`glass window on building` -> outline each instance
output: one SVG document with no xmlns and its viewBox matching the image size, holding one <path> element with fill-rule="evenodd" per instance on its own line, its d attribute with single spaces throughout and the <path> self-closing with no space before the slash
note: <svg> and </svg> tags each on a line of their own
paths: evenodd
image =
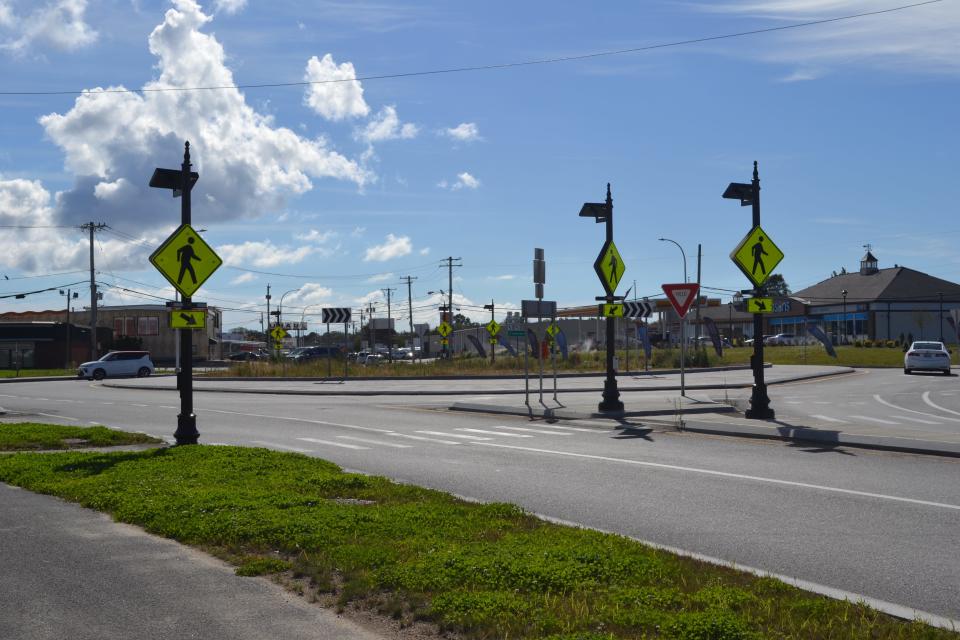
<svg viewBox="0 0 960 640">
<path fill-rule="evenodd" d="M 125 330 L 124 335 L 131 336 L 136 336 L 136 323 L 137 319 L 133 317 L 124 317 L 125 325 Z"/>
<path fill-rule="evenodd" d="M 124 323 L 122 317 L 114 318 L 114 333 L 116 336 L 120 336 L 124 335 Z"/>
<path fill-rule="evenodd" d="M 138 335 L 143 336 L 155 336 L 159 335 L 159 318 L 156 316 L 147 316 L 138 318 Z"/>
</svg>

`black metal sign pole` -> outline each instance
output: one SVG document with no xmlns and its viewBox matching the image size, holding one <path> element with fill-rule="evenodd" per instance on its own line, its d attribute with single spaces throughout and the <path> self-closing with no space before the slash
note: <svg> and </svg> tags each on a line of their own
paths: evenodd
<svg viewBox="0 0 960 640">
<path fill-rule="evenodd" d="M 775 415 L 770 403 L 764 378 L 763 357 L 763 314 L 755 313 L 753 318 L 754 332 L 754 352 L 751 363 L 754 376 L 754 384 L 751 397 L 751 406 L 745 413 L 745 417 L 756 419 L 773 419 Z M 757 162 L 755 160 L 752 183 L 752 218 L 753 228 L 760 226 L 760 185 Z M 763 286 L 756 286 L 753 293 L 753 297 L 762 297 L 764 293 Z"/>
<path fill-rule="evenodd" d="M 348 345 L 348 322 L 346 319 L 344 322 L 344 380 L 346 380 L 348 376 L 347 354 L 349 350 Z"/>
<path fill-rule="evenodd" d="M 623 402 L 619 400 L 619 392 L 614 368 L 615 346 L 615 320 L 614 316 L 607 316 L 606 321 L 606 378 L 604 384 L 603 399 L 598 406 L 600 411 L 621 411 L 625 408 Z M 613 242 L 613 230 L 612 225 L 613 207 L 610 184 L 608 182 L 605 206 L 606 211 L 605 229 L 607 242 Z M 616 297 L 611 293 L 606 296 L 606 301 L 611 304 L 615 303 Z"/>
<path fill-rule="evenodd" d="M 181 409 L 178 418 L 177 429 L 174 435 L 178 445 L 191 444 L 197 444 L 199 436 L 196 425 L 196 418 L 193 408 L 193 357 L 192 342 L 193 334 L 192 330 L 181 330 L 180 335 L 181 369 L 179 382 Z M 189 148 L 189 142 L 186 142 L 183 162 L 181 169 L 182 182 L 181 193 L 181 210 L 182 224 L 187 225 L 191 224 L 191 168 Z M 182 308 L 187 311 L 193 308 L 191 296 L 182 296 Z"/>
<path fill-rule="evenodd" d="M 327 377 L 329 380 L 332 376 L 332 350 L 330 332 L 330 323 L 326 322 L 326 327 L 327 361 L 328 364 L 327 369 Z"/>
</svg>

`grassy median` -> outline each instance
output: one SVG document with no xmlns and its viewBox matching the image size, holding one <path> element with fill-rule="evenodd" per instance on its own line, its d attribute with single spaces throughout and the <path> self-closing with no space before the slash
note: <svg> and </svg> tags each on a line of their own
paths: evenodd
<svg viewBox="0 0 960 640">
<path fill-rule="evenodd" d="M 35 491 L 55 495 L 111 514 L 117 520 L 140 525 L 148 531 L 204 548 L 235 563 L 240 575 L 269 574 L 313 598 L 333 598 L 339 607 L 371 607 L 406 624 L 419 619 L 470 638 L 563 638 L 583 640 L 618 638 L 667 638 L 693 640 L 848 638 L 957 638 L 956 634 L 892 618 L 863 606 L 812 595 L 769 578 L 760 578 L 658 551 L 622 537 L 545 523 L 509 504 L 471 504 L 440 492 L 392 482 L 384 478 L 345 473 L 332 463 L 302 455 L 239 447 L 187 446 L 117 454 L 66 452 L 54 455 L 23 453 L 0 457 L 0 480 Z"/>
<path fill-rule="evenodd" d="M 102 447 L 137 444 L 162 443 L 163 441 L 144 434 L 130 433 L 112 430 L 102 426 L 84 427 L 69 426 L 35 423 L 0 423 L 0 451 L 53 450 L 89 447 Z"/>
</svg>

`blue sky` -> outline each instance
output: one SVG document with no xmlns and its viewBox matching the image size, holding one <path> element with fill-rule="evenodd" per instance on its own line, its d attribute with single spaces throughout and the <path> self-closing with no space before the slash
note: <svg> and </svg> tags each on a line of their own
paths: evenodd
<svg viewBox="0 0 960 640">
<path fill-rule="evenodd" d="M 959 158 L 960 0 L 947 0 L 883 15 L 690 45 L 542 65 L 358 81 L 351 78 L 548 59 L 639 47 L 831 18 L 907 4 L 872 0 L 721 0 L 710 2 L 507 3 L 190 0 L 0 0 L 0 68 L 5 92 L 40 92 L 46 95 L 0 95 L 0 223 L 2 296 L 83 281 L 89 264 L 86 236 L 70 226 L 93 220 L 111 227 L 97 234 L 96 261 L 107 305 L 157 301 L 173 292 L 146 259 L 179 222 L 179 202 L 146 186 L 154 166 L 178 167 L 188 138 L 200 178 L 194 193 L 193 224 L 226 261 L 194 298 L 227 308 L 226 326 L 258 326 L 268 282 L 276 303 L 283 292 L 286 320 L 318 313 L 323 306 L 385 306 L 384 288 L 394 288 L 395 316 L 406 322 L 406 276 L 413 276 L 414 321 L 437 323 L 438 290 L 447 290 L 446 256 L 461 258 L 454 272 L 454 305 L 477 320 L 488 316 L 480 307 L 492 299 L 504 311 L 533 296 L 531 263 L 535 246 L 546 249 L 546 296 L 564 306 L 588 304 L 603 291 L 591 266 L 603 243 L 603 226 L 576 216 L 584 201 L 601 201 L 612 182 L 616 244 L 628 267 L 618 291 L 659 296 L 661 283 L 683 281 L 681 256 L 668 237 L 683 245 L 693 280 L 698 242 L 703 247 L 702 282 L 714 298 L 749 285 L 727 256 L 750 228 L 750 209 L 719 198 L 729 181 L 749 181 L 754 159 L 760 162 L 763 226 L 787 256 L 778 270 L 795 290 L 827 278 L 833 270 L 856 268 L 868 242 L 884 268 L 899 264 L 959 282 Z M 55 291 L 0 300 L 1 310 L 60 309 L 64 300 Z M 284 83 L 334 79 L 348 82 L 267 88 L 109 93 L 97 89 L 177 88 Z"/>
</svg>

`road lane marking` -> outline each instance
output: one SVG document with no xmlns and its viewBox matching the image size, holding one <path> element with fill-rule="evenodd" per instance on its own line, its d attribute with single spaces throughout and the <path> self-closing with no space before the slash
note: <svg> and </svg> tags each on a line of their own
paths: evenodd
<svg viewBox="0 0 960 640">
<path fill-rule="evenodd" d="M 603 432 L 597 429 L 581 428 L 565 426 L 554 425 L 548 424 L 537 424 L 538 428 L 549 429 L 555 429 L 567 431 L 571 431 L 589 433 L 601 433 Z"/>
<path fill-rule="evenodd" d="M 525 432 L 543 434 L 549 435 L 568 436 L 572 435 L 572 434 L 564 432 L 535 429 L 519 427 L 501 426 L 497 426 L 493 428 Z"/>
<path fill-rule="evenodd" d="M 345 443 L 341 443 L 311 438 L 297 438 L 297 440 L 338 447 L 356 450 L 369 450 L 369 447 L 362 446 Z"/>
<path fill-rule="evenodd" d="M 931 425 L 940 425 L 943 423 L 941 422 L 932 421 L 908 416 L 891 415 L 890 417 L 904 420 L 908 422 L 918 423 L 922 424 Z"/>
<path fill-rule="evenodd" d="M 519 446 L 496 443 L 483 442 L 476 445 L 537 453 L 621 463 L 632 465 L 656 468 L 765 483 L 812 489 L 821 491 L 866 497 L 960 511 L 960 505 L 875 493 L 780 479 L 674 465 L 596 455 Z"/>
<path fill-rule="evenodd" d="M 38 415 L 47 417 L 58 418 L 77 422 L 81 419 L 61 415 L 44 413 L 40 412 L 34 412 Z"/>
<path fill-rule="evenodd" d="M 842 423 L 846 424 L 847 421 L 840 419 L 833 418 L 825 415 L 817 414 L 811 414 L 810 417 L 815 418 L 829 422 L 838 423 Z"/>
<path fill-rule="evenodd" d="M 414 435 L 398 433 L 395 432 L 386 434 L 386 435 L 394 437 L 401 437 L 415 440 L 439 443 L 450 445 L 458 445 L 462 443 L 453 441 Z"/>
<path fill-rule="evenodd" d="M 203 408 L 197 407 L 201 411 L 261 418 L 272 420 L 279 420 L 331 426 L 368 431 L 379 433 L 391 433 L 390 429 L 383 429 L 323 421 L 304 418 L 300 418 L 254 414 L 245 412 L 241 412 Z"/>
<path fill-rule="evenodd" d="M 535 437 L 530 435 L 507 433 L 479 429 L 467 428 L 456 428 L 455 431 L 462 431 L 466 432 L 509 437 L 522 438 L 532 438 Z"/>
<path fill-rule="evenodd" d="M 858 415 L 849 415 L 848 417 L 857 419 L 862 420 L 870 421 L 882 424 L 891 425 L 899 425 L 898 422 L 881 419 L 868 416 Z"/>
<path fill-rule="evenodd" d="M 287 446 L 277 443 L 258 440 L 252 440 L 251 443 L 254 444 L 262 445 L 268 448 L 277 449 L 301 453 L 312 453 L 314 450 Z"/>
<path fill-rule="evenodd" d="M 412 445 L 399 444 L 395 443 L 391 443 L 375 440 L 349 436 L 338 435 L 337 438 L 377 445 L 395 448 L 412 448 Z"/>
<path fill-rule="evenodd" d="M 960 422 L 960 419 L 941 416 L 902 407 L 900 407 L 882 399 L 878 394 L 874 394 L 873 398 L 881 404 L 899 411 L 904 411 L 938 419 L 939 420 L 944 420 L 956 422 Z"/>
<path fill-rule="evenodd" d="M 948 413 L 956 415 L 960 415 L 960 412 L 954 411 L 938 405 L 934 403 L 930 400 L 930 391 L 923 392 L 922 398 L 926 404 L 938 410 Z"/>
<path fill-rule="evenodd" d="M 415 432 L 417 433 L 431 435 L 464 439 L 475 441 L 488 441 L 492 439 L 490 438 L 481 437 L 462 434 L 456 434 L 441 432 L 423 430 L 419 430 Z"/>
</svg>

